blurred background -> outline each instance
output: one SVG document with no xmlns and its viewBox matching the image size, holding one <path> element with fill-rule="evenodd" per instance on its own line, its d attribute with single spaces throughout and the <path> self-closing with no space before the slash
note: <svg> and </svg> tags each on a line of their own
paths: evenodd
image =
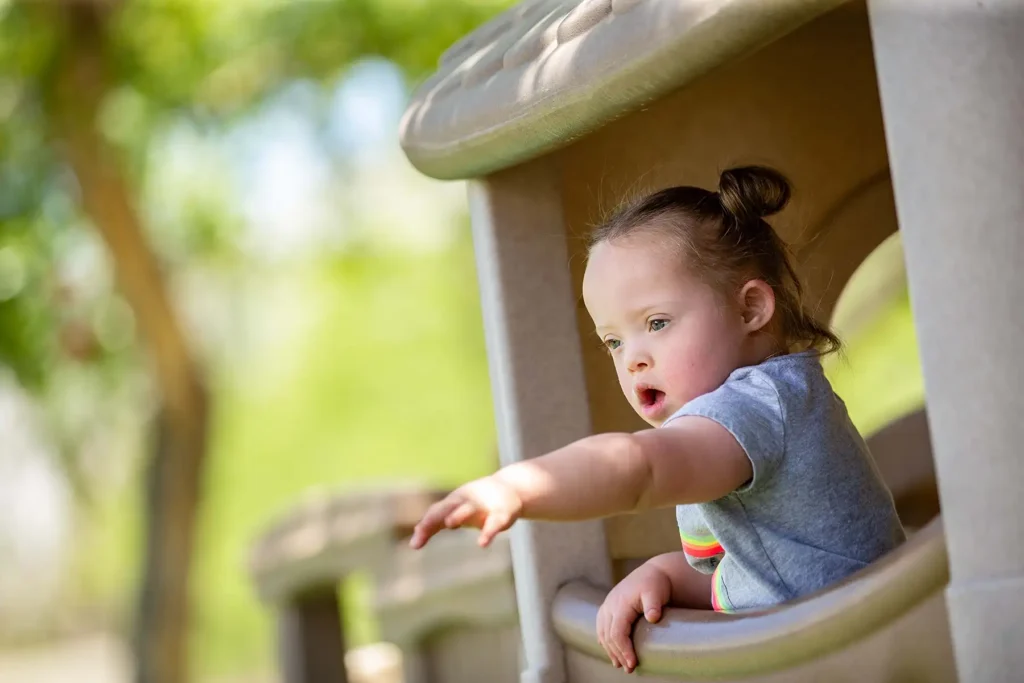
<svg viewBox="0 0 1024 683">
<path fill-rule="evenodd" d="M 0 0 L 0 683 L 51 681 L 121 683 L 134 679 L 138 655 L 160 659 L 161 642 L 187 641 L 189 681 L 248 683 L 276 681 L 271 614 L 259 604 L 246 572 L 246 552 L 267 521 L 315 489 L 354 490 L 393 480 L 416 480 L 444 488 L 489 471 L 496 463 L 490 393 L 463 185 L 426 180 L 409 166 L 397 145 L 398 121 L 411 91 L 453 41 L 511 3 L 507 0 L 219 0 L 76 0 L 22 3 Z M 903 280 L 880 282 L 867 271 L 843 302 L 850 314 L 847 357 L 829 360 L 829 373 L 861 429 L 872 429 L 921 400 L 921 382 Z M 346 585 L 348 636 L 356 645 L 377 639 L 363 585 Z M 877 259 L 900 260 L 897 242 Z"/>
</svg>

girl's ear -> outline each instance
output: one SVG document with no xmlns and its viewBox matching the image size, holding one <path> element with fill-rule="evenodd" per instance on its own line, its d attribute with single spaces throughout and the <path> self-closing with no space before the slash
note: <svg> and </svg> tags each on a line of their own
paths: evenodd
<svg viewBox="0 0 1024 683">
<path fill-rule="evenodd" d="M 775 312 L 776 301 L 774 291 L 764 280 L 754 279 L 745 283 L 741 288 L 738 294 L 738 302 L 744 326 L 749 333 L 754 333 L 764 328 L 771 320 Z"/>
</svg>

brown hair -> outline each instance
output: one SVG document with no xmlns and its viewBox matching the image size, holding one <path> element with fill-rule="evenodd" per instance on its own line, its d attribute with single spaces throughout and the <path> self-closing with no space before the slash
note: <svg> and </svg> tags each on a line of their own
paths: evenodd
<svg viewBox="0 0 1024 683">
<path fill-rule="evenodd" d="M 622 207 L 589 235 L 589 250 L 603 242 L 617 240 L 644 230 L 659 230 L 677 241 L 689 262 L 702 278 L 721 292 L 731 292 L 751 278 L 763 279 L 775 292 L 776 312 L 787 349 L 796 346 L 826 354 L 839 350 L 842 342 L 827 326 L 820 323 L 802 301 L 803 287 L 791 263 L 787 246 L 764 219 L 782 210 L 790 198 L 791 190 L 788 180 L 774 169 L 756 166 L 731 168 L 721 173 L 717 193 L 689 185 L 665 189 Z"/>
</svg>

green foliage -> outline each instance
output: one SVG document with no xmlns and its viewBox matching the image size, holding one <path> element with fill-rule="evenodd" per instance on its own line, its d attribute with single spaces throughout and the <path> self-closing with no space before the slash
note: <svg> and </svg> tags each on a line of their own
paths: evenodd
<svg viewBox="0 0 1024 683">
<path fill-rule="evenodd" d="M 7 365 L 24 386 L 37 391 L 42 389 L 47 371 L 55 352 L 53 340 L 56 324 L 54 312 L 51 307 L 48 275 L 50 256 L 48 239 L 40 233 L 49 229 L 36 212 L 23 204 L 17 192 L 0 192 L 0 200 L 5 206 L 0 218 L 0 365 Z M 5 160 L 0 160 L 0 177 L 15 173 Z M 26 181 L 28 192 L 37 190 Z M 0 187 L 7 185 L 0 179 Z M 4 136 L 0 132 L 0 145 Z"/>
<path fill-rule="evenodd" d="M 24 87 L 37 87 L 45 81 L 55 53 L 62 27 L 53 21 L 52 13 L 28 3 L 11 3 L 0 7 L 0 62 L 3 66 L 2 73 L 5 81 L 17 83 Z"/>
<path fill-rule="evenodd" d="M 367 56 L 379 56 L 394 62 L 413 79 L 423 78 L 435 65 L 438 57 L 447 46 L 511 2 L 503 0 L 481 3 L 452 0 L 314 0 L 290 3 L 266 3 L 251 1 L 212 3 L 201 0 L 147 1 L 126 2 L 111 23 L 111 46 L 120 81 L 163 109 L 187 108 L 196 116 L 225 116 L 245 110 L 260 98 L 296 79 L 333 80 L 352 62 Z"/>
<path fill-rule="evenodd" d="M 19 151 L 16 144 L 10 144 L 5 131 L 0 133 L 0 152 L 9 151 L 0 160 L 0 278 L 0 365 L 7 365 L 25 387 L 37 391 L 43 388 L 47 371 L 54 357 L 56 322 L 55 312 L 52 306 L 53 290 L 50 274 L 55 228 L 40 211 L 36 198 L 43 193 L 42 180 L 33 176 L 35 169 L 26 163 L 24 175 L 18 175 Z"/>
<path fill-rule="evenodd" d="M 45 217 L 43 207 L 56 167 L 53 153 L 46 140 L 43 118 L 37 104 L 31 97 L 32 77 L 43 70 L 50 42 L 45 31 L 30 39 L 31 32 L 45 27 L 37 26 L 24 12 L 10 12 L 0 23 L 0 63 L 4 64 L 0 81 L 0 365 L 9 366 L 24 386 L 37 391 L 42 388 L 53 351 L 54 322 L 47 289 L 47 273 L 52 256 L 52 241 L 55 236 L 54 226 Z"/>
<path fill-rule="evenodd" d="M 0 364 L 8 366 L 22 385 L 35 390 L 42 386 L 51 355 L 49 345 L 45 343 L 47 330 L 52 329 L 49 319 L 50 312 L 47 307 L 39 305 L 38 300 L 25 296 L 19 296 L 0 302 L 0 329 L 6 330 L 0 337 Z"/>
<path fill-rule="evenodd" d="M 300 78 L 331 82 L 355 60 L 374 54 L 392 60 L 414 81 L 425 76 L 448 45 L 510 3 L 506 0 L 479 3 L 456 0 L 316 0 L 292 3 L 270 3 L 248 0 L 212 3 L 201 0 L 134 0 L 103 7 L 105 26 L 103 50 L 109 72 L 108 93 L 99 123 L 102 134 L 122 152 L 127 178 L 140 188 L 160 132 L 183 119 L 221 130 L 266 97 Z M 38 391 L 46 384 L 47 368 L 56 367 L 53 340 L 60 336 L 52 316 L 61 303 L 41 292 L 47 264 L 58 258 L 53 243 L 70 224 L 81 222 L 74 209 L 55 221 L 44 215 L 47 202 L 66 200 L 75 190 L 60 159 L 60 147 L 51 138 L 47 112 L 56 56 L 77 26 L 55 4 L 11 3 L 0 7 L 0 244 L 16 241 L 32 265 L 33 278 L 15 299 L 0 301 L 0 363 L 13 368 L 24 385 Z M 176 228 L 186 233 L 186 251 L 160 255 L 178 261 L 206 253 L 225 254 L 237 223 L 223 206 L 183 205 Z"/>
</svg>

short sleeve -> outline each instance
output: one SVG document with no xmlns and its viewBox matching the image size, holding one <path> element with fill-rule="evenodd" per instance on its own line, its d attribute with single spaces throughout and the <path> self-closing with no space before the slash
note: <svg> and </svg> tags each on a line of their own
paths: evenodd
<svg viewBox="0 0 1024 683">
<path fill-rule="evenodd" d="M 733 376 L 717 389 L 690 401 L 670 417 L 663 426 L 680 417 L 687 416 L 700 416 L 717 422 L 731 433 L 746 453 L 752 465 L 753 475 L 751 480 L 737 489 L 738 493 L 745 493 L 763 486 L 777 469 L 785 451 L 785 437 L 784 418 L 778 391 L 771 380 L 754 371 L 748 371 L 740 376 Z"/>
</svg>

